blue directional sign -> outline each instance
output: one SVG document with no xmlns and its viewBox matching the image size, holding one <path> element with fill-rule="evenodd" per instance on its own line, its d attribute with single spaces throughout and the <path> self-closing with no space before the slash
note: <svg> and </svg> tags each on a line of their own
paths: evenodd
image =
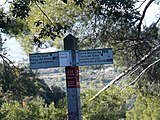
<svg viewBox="0 0 160 120">
<path fill-rule="evenodd" d="M 47 53 L 39 53 L 31 54 L 29 55 L 30 63 L 30 68 L 33 69 L 48 68 L 59 67 L 72 66 L 72 55 L 71 50 L 66 50 L 68 51 L 51 52 Z M 76 50 L 76 66 L 85 66 L 90 65 L 107 64 L 113 64 L 113 50 L 110 48 L 106 49 L 102 49 L 86 50 Z"/>
<path fill-rule="evenodd" d="M 113 64 L 113 50 L 110 48 L 106 49 L 102 49 L 86 50 L 77 50 L 76 53 L 76 65 L 79 66 L 95 65 L 100 64 Z"/>
<path fill-rule="evenodd" d="M 60 67 L 68 66 L 72 66 L 71 51 L 59 51 L 61 52 L 56 52 L 40 53 L 31 54 L 29 55 L 30 63 L 30 68 L 33 69 L 49 68 Z"/>
<path fill-rule="evenodd" d="M 30 68 L 33 69 L 47 68 L 58 67 L 59 66 L 59 62 L 58 58 L 59 60 L 58 56 L 58 52 L 54 52 L 52 53 L 41 53 L 31 54 L 29 55 L 30 63 Z"/>
</svg>

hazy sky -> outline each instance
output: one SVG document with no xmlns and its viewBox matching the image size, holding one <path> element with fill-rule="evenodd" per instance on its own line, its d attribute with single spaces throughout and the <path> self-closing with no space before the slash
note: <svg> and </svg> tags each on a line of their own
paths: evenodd
<svg viewBox="0 0 160 120">
<path fill-rule="evenodd" d="M 16 60 L 14 61 L 23 60 L 21 59 L 25 57 L 25 58 L 28 56 L 24 56 L 22 49 L 19 43 L 13 38 L 11 39 L 10 39 L 3 45 L 5 46 L 7 50 L 10 55 L 11 56 L 7 56 L 12 60 Z M 148 10 L 147 10 L 145 18 L 143 22 L 148 25 L 149 25 L 154 21 L 156 21 L 156 17 L 154 16 L 160 16 L 160 4 L 159 6 L 152 3 Z M 47 49 L 42 51 L 43 52 L 51 52 L 55 50 L 56 49 L 50 48 Z M 6 0 L 0 0 L 0 4 L 1 6 L 4 2 L 5 3 Z M 144 8 L 146 4 L 145 4 L 141 7 L 140 11 L 141 9 L 141 13 L 142 13 Z M 5 6 L 7 6 L 6 4 Z M 3 37 L 5 37 L 4 35 Z M 137 6 L 138 8 L 138 5 Z"/>
<path fill-rule="evenodd" d="M 7 40 L 4 44 L 3 46 L 4 46 L 7 51 L 7 56 L 10 60 L 14 61 L 13 60 L 15 61 L 22 60 L 22 58 L 26 58 L 27 56 L 24 55 L 21 47 L 19 43 L 13 38 L 9 39 L 8 37 Z M 2 36 L 4 40 L 4 38 L 6 37 Z"/>
</svg>

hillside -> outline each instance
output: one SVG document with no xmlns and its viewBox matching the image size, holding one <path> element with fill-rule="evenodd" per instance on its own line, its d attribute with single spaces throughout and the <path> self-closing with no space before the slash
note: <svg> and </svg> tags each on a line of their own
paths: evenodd
<svg viewBox="0 0 160 120">
<path fill-rule="evenodd" d="M 93 69 L 93 65 L 92 67 L 80 67 L 80 83 L 82 90 L 83 88 L 92 89 L 99 89 L 103 87 L 107 84 L 118 74 L 115 69 L 111 66 L 105 66 L 102 68 L 97 68 Z M 50 86 L 58 86 L 62 88 L 63 89 L 67 88 L 66 87 L 65 69 L 63 68 L 50 68 L 48 69 L 44 69 L 34 70 L 38 77 L 45 80 L 46 83 Z M 96 67 L 95 65 L 94 67 Z"/>
</svg>

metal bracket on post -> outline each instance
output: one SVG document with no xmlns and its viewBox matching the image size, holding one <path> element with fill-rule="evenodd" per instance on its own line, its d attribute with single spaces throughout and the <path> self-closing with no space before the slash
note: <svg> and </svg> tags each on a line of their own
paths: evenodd
<svg viewBox="0 0 160 120">
<path fill-rule="evenodd" d="M 79 73 L 79 68 L 80 67 L 76 66 L 76 54 L 75 50 L 77 50 L 77 39 L 72 35 L 70 34 L 64 38 L 64 50 L 72 50 L 72 66 L 70 67 L 65 67 L 66 75 L 67 94 L 68 104 L 68 120 L 82 120 L 81 113 L 80 95 L 80 90 Z"/>
</svg>

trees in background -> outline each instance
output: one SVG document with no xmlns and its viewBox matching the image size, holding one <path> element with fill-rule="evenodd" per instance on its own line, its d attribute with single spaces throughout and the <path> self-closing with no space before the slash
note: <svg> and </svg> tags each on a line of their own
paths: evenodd
<svg viewBox="0 0 160 120">
<path fill-rule="evenodd" d="M 38 78 L 33 74 L 35 73 L 25 71 L 23 68 L 17 68 L 12 64 L 11 66 L 10 62 L 12 61 L 8 61 L 8 59 L 3 56 L 1 56 L 1 59 L 3 59 L 3 63 L 0 64 L 0 78 L 1 96 L 1 100 L 2 102 L 8 100 L 6 101 L 14 100 L 21 101 L 27 97 L 31 98 L 34 97 L 38 96 L 43 98 L 44 99 L 46 103 L 50 104 L 51 102 L 55 102 L 55 104 L 61 99 L 65 97 L 65 92 L 60 89 L 59 87 L 53 86 L 50 89 L 48 86 L 45 82 L 44 80 Z M 58 94 L 57 96 L 55 95 Z"/>
<path fill-rule="evenodd" d="M 51 119 L 59 120 L 60 119 L 67 119 L 66 108 L 63 101 L 64 101 L 65 97 L 65 92 L 61 90 L 61 88 L 56 86 L 52 86 L 51 88 L 46 84 L 44 80 L 37 78 L 33 72 L 28 72 L 23 69 L 24 68 L 19 68 L 15 67 L 9 59 L 2 55 L 1 56 L 0 71 L 0 119 L 6 120 L 10 120 L 14 119 L 18 120 L 39 119 L 43 120 L 46 119 L 46 120 Z"/>
<path fill-rule="evenodd" d="M 79 49 L 90 48 L 101 48 L 112 47 L 114 50 L 114 55 L 115 65 L 118 66 L 123 67 L 122 72 L 118 77 L 94 96 L 94 92 L 84 94 L 94 98 L 83 106 L 84 115 L 84 119 L 115 119 L 122 118 L 131 119 L 131 116 L 134 116 L 133 119 L 147 119 L 148 117 L 152 119 L 159 119 L 159 110 L 155 107 L 159 108 L 158 104 L 159 104 L 158 98 L 160 95 L 160 86 L 159 82 L 160 70 L 160 45 L 159 28 L 158 26 L 160 18 L 158 15 L 157 21 L 148 26 L 143 23 L 146 13 L 151 4 L 159 4 L 158 0 L 143 0 L 136 9 L 136 4 L 141 1 L 135 0 L 98 0 L 100 1 L 92 0 L 18 0 L 13 0 L 10 5 L 10 12 L 5 12 L 2 8 L 0 11 L 0 27 L 1 32 L 16 37 L 23 47 L 27 54 L 34 50 L 35 46 L 37 47 L 46 48 L 50 46 L 54 46 L 63 49 L 62 40 L 69 32 L 78 37 L 79 43 Z M 4 62 L 1 65 L 1 85 L 2 91 L 13 98 L 12 94 L 16 96 L 16 98 L 22 98 L 25 96 L 31 96 L 38 95 L 42 96 L 45 100 L 50 99 L 48 95 L 52 95 L 52 90 L 58 90 L 58 94 L 60 90 L 56 88 L 51 90 L 47 87 L 43 81 L 38 81 L 35 77 L 31 78 L 28 74 L 18 70 L 12 69 L 6 60 L 5 56 L 0 56 Z M 127 74 L 130 76 L 121 87 L 123 91 L 128 90 L 128 85 L 134 87 L 138 93 L 133 93 L 130 98 L 126 99 L 120 91 L 120 89 L 115 89 L 104 91 L 107 89 L 114 83 L 120 84 L 121 83 L 120 79 Z M 2 112 L 7 105 L 19 106 L 19 104 L 15 102 L 11 104 L 6 103 L 2 106 Z M 146 3 L 141 15 L 139 9 L 146 1 Z M 43 111 L 51 108 L 45 108 L 43 102 L 41 102 Z M 10 112 L 0 114 L 3 116 L 11 114 Z M 31 113 L 25 111 L 25 116 Z M 156 111 L 151 108 L 152 103 Z M 126 103 L 129 99 L 131 104 Z M 43 113 L 46 117 L 48 113 Z M 6 93 L 9 90 L 11 94 Z M 84 99 L 89 99 L 88 97 L 84 97 Z M 34 108 L 38 110 L 39 106 Z M 86 111 L 90 111 L 90 113 L 86 113 Z M 65 116 L 66 114 L 59 113 Z M 59 100 L 55 100 L 57 103 Z"/>
<path fill-rule="evenodd" d="M 114 1 L 104 0 L 97 1 L 91 0 L 87 0 L 79 1 L 80 4 L 72 0 L 64 1 L 60 0 L 56 1 L 50 0 L 42 1 L 29 0 L 25 1 L 19 0 L 15 0 L 11 5 L 11 13 L 16 19 L 20 19 L 24 26 L 26 26 L 27 30 L 25 29 L 16 36 L 24 48 L 26 52 L 31 52 L 36 44 L 39 47 L 45 48 L 49 46 L 56 46 L 59 48 L 63 48 L 62 39 L 69 33 L 73 34 L 79 38 L 79 49 L 88 48 L 101 48 L 112 47 L 114 50 L 114 58 L 116 66 L 122 66 L 127 68 L 141 61 L 140 64 L 133 69 L 135 69 L 132 80 L 128 80 L 127 83 L 128 84 L 134 80 L 143 70 L 153 64 L 153 67 L 152 66 L 146 71 L 153 69 L 149 72 L 145 72 L 145 77 L 144 75 L 140 81 L 139 79 L 134 82 L 138 82 L 137 87 L 141 88 L 142 84 L 148 84 L 151 89 L 159 88 L 156 86 L 159 85 L 159 72 L 157 72 L 159 69 L 159 62 L 152 64 L 159 60 L 159 33 L 158 24 L 160 19 L 157 16 L 157 21 L 152 23 L 150 26 L 146 26 L 143 22 L 146 13 L 151 4 L 156 4 L 160 1 L 148 0 L 141 15 L 138 8 L 142 6 L 145 1 L 140 3 L 140 1 L 134 0 L 129 1 L 113 0 Z M 149 56 L 144 60 L 140 60 L 151 51 L 156 48 L 156 50 Z M 139 3 L 141 5 L 135 5 Z M 141 80 L 143 79 L 146 81 Z"/>
</svg>

